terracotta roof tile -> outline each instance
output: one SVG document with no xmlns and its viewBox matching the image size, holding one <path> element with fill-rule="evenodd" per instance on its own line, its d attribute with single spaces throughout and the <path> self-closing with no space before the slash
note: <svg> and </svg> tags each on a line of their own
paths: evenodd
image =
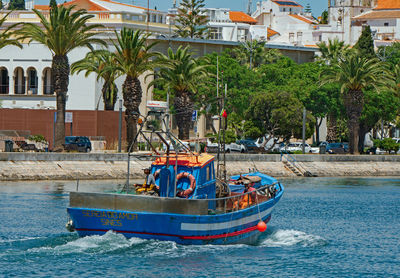
<svg viewBox="0 0 400 278">
<path fill-rule="evenodd" d="M 61 4 L 66 6 L 75 5 L 77 9 L 85 9 L 88 11 L 108 11 L 109 9 L 103 7 L 89 0 L 74 0 Z M 147 8 L 131 5 L 114 1 L 108 0 L 99 0 L 106 2 L 119 5 L 125 6 L 147 10 Z M 50 9 L 48 5 L 35 5 L 35 9 L 42 10 L 48 10 Z M 156 11 L 158 10 L 148 9 L 151 11 Z"/>
<path fill-rule="evenodd" d="M 276 35 L 278 35 L 280 34 L 276 31 L 272 29 L 268 28 L 267 29 L 267 36 L 268 38 L 272 37 Z"/>
<path fill-rule="evenodd" d="M 393 18 L 400 18 L 400 10 L 385 11 L 375 10 L 370 12 L 362 14 L 353 18 L 355 20 L 378 19 Z"/>
<path fill-rule="evenodd" d="M 378 0 L 377 7 L 373 10 L 390 9 L 400 9 L 400 0 Z"/>
<path fill-rule="evenodd" d="M 290 14 L 290 16 L 294 18 L 310 24 L 311 24 L 315 23 L 311 20 L 305 17 L 295 14 Z"/>
<path fill-rule="evenodd" d="M 73 5 L 77 6 L 74 8 L 79 9 L 84 9 L 88 11 L 107 11 L 109 10 L 96 4 L 89 0 L 74 0 L 61 4 L 67 7 Z M 48 10 L 51 8 L 47 5 L 34 5 L 35 9 L 42 10 Z"/>
<path fill-rule="evenodd" d="M 253 24 L 257 23 L 257 20 L 256 20 L 250 16 L 243 12 L 239 11 L 231 11 L 229 12 L 230 20 L 233 22 L 239 22 Z"/>
</svg>

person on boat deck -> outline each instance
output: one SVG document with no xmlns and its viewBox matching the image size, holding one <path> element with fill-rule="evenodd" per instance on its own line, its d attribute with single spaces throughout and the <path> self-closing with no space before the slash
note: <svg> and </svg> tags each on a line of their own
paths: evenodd
<svg viewBox="0 0 400 278">
<path fill-rule="evenodd" d="M 135 187 L 137 193 L 142 193 L 151 191 L 155 191 L 156 193 L 159 191 L 159 187 L 156 184 L 154 175 L 150 173 L 150 168 L 144 168 L 143 170 L 145 175 L 146 175 L 143 185 L 137 184 Z"/>
<path fill-rule="evenodd" d="M 235 201 L 234 206 L 235 209 L 243 209 L 249 206 L 255 202 L 256 196 L 256 191 L 254 187 L 253 188 L 254 184 L 249 181 L 245 181 L 244 184 L 244 191 L 241 193 L 246 193 L 251 192 L 251 193 L 244 195 L 243 195 L 239 201 Z"/>
</svg>

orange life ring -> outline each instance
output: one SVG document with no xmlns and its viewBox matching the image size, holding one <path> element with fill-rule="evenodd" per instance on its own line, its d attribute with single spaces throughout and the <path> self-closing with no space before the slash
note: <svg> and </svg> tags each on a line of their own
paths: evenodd
<svg viewBox="0 0 400 278">
<path fill-rule="evenodd" d="M 182 197 L 186 197 L 187 198 L 190 194 L 194 192 L 196 186 L 196 182 L 195 177 L 191 174 L 187 172 L 181 172 L 183 173 L 179 173 L 176 177 L 177 181 L 182 178 L 188 178 L 190 182 L 190 187 L 187 189 L 183 191 L 178 193 L 178 196 Z"/>
<path fill-rule="evenodd" d="M 159 177 L 159 176 L 161 169 L 159 169 L 155 171 L 153 175 L 155 180 L 156 179 Z"/>
</svg>

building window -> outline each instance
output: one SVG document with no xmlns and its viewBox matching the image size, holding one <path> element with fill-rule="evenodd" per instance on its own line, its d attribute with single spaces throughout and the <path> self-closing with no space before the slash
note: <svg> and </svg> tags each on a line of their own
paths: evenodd
<svg viewBox="0 0 400 278">
<path fill-rule="evenodd" d="M 210 27 L 209 29 L 209 33 L 210 39 L 215 40 L 222 40 L 222 27 Z"/>
<path fill-rule="evenodd" d="M 297 32 L 297 42 L 302 42 L 302 32 Z"/>
<path fill-rule="evenodd" d="M 294 42 L 294 33 L 289 33 L 289 42 L 292 43 Z"/>
<path fill-rule="evenodd" d="M 49 68 L 45 68 L 43 72 L 43 94 L 50 95 L 54 93 L 54 92 L 53 88 L 51 84 L 51 69 Z"/>
<path fill-rule="evenodd" d="M 286 8 L 283 8 L 283 12 L 286 12 Z"/>
<path fill-rule="evenodd" d="M 8 94 L 9 92 L 9 81 L 8 70 L 4 67 L 0 69 L 0 94 Z"/>
<path fill-rule="evenodd" d="M 25 87 L 26 79 L 24 75 L 23 69 L 21 67 L 17 67 L 14 71 L 14 94 L 25 94 Z"/>
<path fill-rule="evenodd" d="M 389 24 L 390 23 L 386 22 L 384 24 L 385 27 L 389 26 Z"/>
<path fill-rule="evenodd" d="M 248 33 L 248 30 L 246 29 L 238 29 L 237 38 L 238 41 L 246 41 Z"/>
<path fill-rule="evenodd" d="M 38 79 L 37 72 L 35 68 L 29 68 L 27 72 L 28 80 L 28 84 L 27 82 L 28 88 L 28 95 L 37 94 L 38 84 Z"/>
</svg>

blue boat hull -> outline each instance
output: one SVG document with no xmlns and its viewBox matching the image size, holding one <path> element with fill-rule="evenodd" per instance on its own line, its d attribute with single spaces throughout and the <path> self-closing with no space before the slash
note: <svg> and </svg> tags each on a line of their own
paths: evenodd
<svg viewBox="0 0 400 278">
<path fill-rule="evenodd" d="M 134 237 L 146 239 L 152 239 L 176 242 L 180 244 L 194 245 L 213 244 L 235 244 L 242 243 L 251 244 L 256 242 L 261 233 L 257 229 L 258 222 L 262 219 L 265 223 L 269 223 L 274 206 L 282 196 L 283 189 L 274 198 L 255 206 L 234 212 L 212 215 L 192 215 L 165 213 L 155 213 L 89 208 L 69 207 L 67 211 L 79 236 L 101 235 L 110 230 L 122 234 L 128 238 Z"/>
</svg>

